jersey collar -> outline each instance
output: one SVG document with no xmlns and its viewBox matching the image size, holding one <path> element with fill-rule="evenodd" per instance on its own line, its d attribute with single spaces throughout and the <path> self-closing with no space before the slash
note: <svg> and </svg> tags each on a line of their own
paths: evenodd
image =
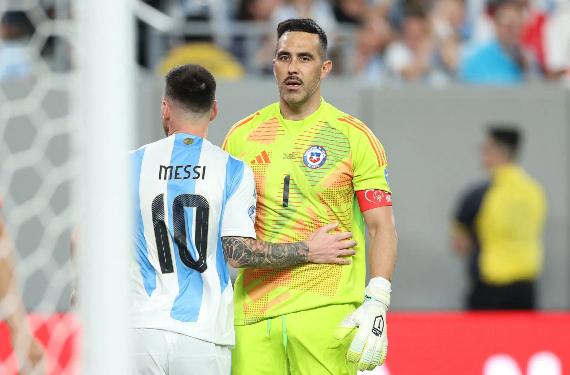
<svg viewBox="0 0 570 375">
<path fill-rule="evenodd" d="M 289 120 L 284 118 L 281 113 L 279 103 L 277 103 L 277 117 L 280 123 L 288 130 L 295 131 L 302 128 L 308 124 L 314 124 L 320 116 L 323 111 L 326 104 L 325 100 L 321 96 L 321 101 L 319 107 L 311 114 L 305 118 L 301 120 Z"/>
</svg>

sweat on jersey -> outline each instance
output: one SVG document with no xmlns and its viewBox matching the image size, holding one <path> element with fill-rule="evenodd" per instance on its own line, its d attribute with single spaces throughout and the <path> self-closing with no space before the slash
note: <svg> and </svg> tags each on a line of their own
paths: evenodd
<svg viewBox="0 0 570 375">
<path fill-rule="evenodd" d="M 222 345 L 234 345 L 233 314 L 233 292 L 228 266 L 223 253 L 221 236 L 256 237 L 254 226 L 256 203 L 255 187 L 251 168 L 206 140 L 190 134 L 175 134 L 131 152 L 132 182 L 132 193 L 135 218 L 135 244 L 136 258 L 131 271 L 134 298 L 133 315 L 133 327 L 169 330 Z"/>
<path fill-rule="evenodd" d="M 285 120 L 280 112 L 279 103 L 271 104 L 236 124 L 229 132 L 223 147 L 233 155 L 249 163 L 253 170 L 258 196 L 256 226 L 258 238 L 270 242 L 293 242 L 306 240 L 316 229 L 332 222 L 338 222 L 340 231 L 350 231 L 358 244 L 350 266 L 309 264 L 279 269 L 240 269 L 235 285 L 236 325 L 249 324 L 280 315 L 334 304 L 363 303 L 366 271 L 365 238 L 365 223 L 355 195 L 356 191 L 374 189 L 390 193 L 387 177 L 387 163 L 384 149 L 374 134 L 359 120 L 339 110 L 323 100 L 317 110 L 305 119 L 299 121 Z"/>
</svg>

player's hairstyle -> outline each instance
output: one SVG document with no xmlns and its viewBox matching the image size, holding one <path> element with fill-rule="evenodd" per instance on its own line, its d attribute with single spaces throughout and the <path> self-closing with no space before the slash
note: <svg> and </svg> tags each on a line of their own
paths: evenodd
<svg viewBox="0 0 570 375">
<path fill-rule="evenodd" d="M 212 74 L 202 66 L 193 64 L 187 64 L 172 69 L 166 76 L 166 81 L 165 96 L 180 105 L 185 110 L 196 113 L 204 113 L 211 110 L 215 99 L 216 82 Z"/>
<path fill-rule="evenodd" d="M 505 148 L 510 153 L 511 158 L 516 158 L 520 150 L 520 145 L 522 141 L 522 135 L 517 127 L 509 124 L 494 124 L 488 127 L 487 134 L 499 145 Z"/>
<path fill-rule="evenodd" d="M 319 39 L 320 53 L 323 60 L 327 58 L 327 50 L 328 40 L 326 34 L 322 28 L 313 20 L 308 18 L 295 18 L 293 19 L 288 19 L 279 23 L 277 27 L 277 39 L 279 40 L 282 36 L 284 34 L 288 32 L 304 32 L 317 35 Z"/>
<path fill-rule="evenodd" d="M 499 9 L 505 6 L 511 6 L 519 8 L 523 8 L 524 4 L 521 0 L 487 0 L 485 5 L 485 9 L 488 15 L 494 18 L 496 14 Z"/>
<path fill-rule="evenodd" d="M 411 3 L 413 4 L 410 5 L 405 7 L 404 12 L 404 19 L 413 18 L 422 20 L 426 20 L 427 16 L 426 17 L 426 12 L 424 8 L 416 4 Z"/>
</svg>

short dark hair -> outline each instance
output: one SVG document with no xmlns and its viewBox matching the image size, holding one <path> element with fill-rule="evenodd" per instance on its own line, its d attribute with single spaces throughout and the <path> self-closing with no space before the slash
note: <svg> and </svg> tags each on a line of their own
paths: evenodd
<svg viewBox="0 0 570 375">
<path fill-rule="evenodd" d="M 312 19 L 308 18 L 294 18 L 292 19 L 288 19 L 279 23 L 277 27 L 277 39 L 279 40 L 284 33 L 291 32 L 304 32 L 318 35 L 320 48 L 321 52 L 321 56 L 324 60 L 327 55 L 327 50 L 328 40 L 326 34 L 322 28 Z"/>
<path fill-rule="evenodd" d="M 426 13 L 425 9 L 421 6 L 417 4 L 412 3 L 404 8 L 404 17 L 405 19 L 410 18 L 414 18 L 424 20 L 426 20 Z"/>
<path fill-rule="evenodd" d="M 185 109 L 192 112 L 199 113 L 205 113 L 212 109 L 215 98 L 216 82 L 212 74 L 202 66 L 194 64 L 187 64 L 172 69 L 166 76 L 166 80 L 165 97 L 175 101 Z"/>
<path fill-rule="evenodd" d="M 522 8 L 524 3 L 520 0 L 487 0 L 485 6 L 486 11 L 489 16 L 494 17 L 499 9 L 505 6 L 513 6 L 518 8 Z"/>
<path fill-rule="evenodd" d="M 506 148 L 512 159 L 518 155 L 520 149 L 520 145 L 522 141 L 522 134 L 516 126 L 509 124 L 493 124 L 488 127 L 487 134 L 499 145 Z"/>
</svg>

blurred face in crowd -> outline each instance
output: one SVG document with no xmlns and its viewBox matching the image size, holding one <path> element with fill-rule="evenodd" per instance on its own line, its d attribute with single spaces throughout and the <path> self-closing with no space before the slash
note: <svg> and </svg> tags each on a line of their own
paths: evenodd
<svg viewBox="0 0 570 375">
<path fill-rule="evenodd" d="M 318 100 L 320 103 L 320 81 L 326 77 L 332 68 L 332 62 L 329 60 L 324 60 L 323 52 L 320 47 L 318 35 L 304 32 L 285 32 L 278 41 L 275 59 L 273 60 L 274 74 L 278 86 L 281 99 L 289 106 L 299 108 L 306 104 Z"/>
<path fill-rule="evenodd" d="M 508 47 L 515 46 L 519 44 L 519 43 L 524 21 L 524 10 L 522 6 L 514 3 L 508 3 L 498 8 L 495 13 L 494 20 L 497 38 L 501 44 Z"/>
<path fill-rule="evenodd" d="M 448 22 L 448 23 L 453 29 L 458 30 L 463 25 L 465 16 L 465 8 L 464 4 L 462 0 L 438 0 L 435 5 L 435 10 L 438 15 L 442 18 Z"/>
<path fill-rule="evenodd" d="M 405 18 L 403 25 L 403 38 L 405 43 L 408 47 L 414 51 L 418 50 L 422 45 L 427 35 L 428 31 L 428 26 L 426 21 L 424 18 L 417 16 L 409 16 Z"/>
<path fill-rule="evenodd" d="M 510 162 L 511 160 L 510 154 L 506 147 L 499 144 L 490 136 L 488 135 L 485 140 L 481 146 L 481 161 L 484 168 L 488 170 L 491 170 L 500 165 Z"/>
<path fill-rule="evenodd" d="M 366 17 L 363 26 L 358 32 L 357 41 L 359 50 L 372 52 L 381 51 L 391 40 L 391 30 L 387 20 L 377 13 L 372 13 Z"/>
<path fill-rule="evenodd" d="M 367 5 L 364 0 L 342 0 L 339 2 L 339 6 L 344 13 L 354 18 L 358 19 L 365 15 Z"/>
<path fill-rule="evenodd" d="M 266 21 L 270 19 L 273 11 L 276 8 L 280 5 L 280 0 L 253 0 L 250 4 L 248 10 L 250 12 L 251 16 L 254 20 L 262 21 Z"/>
</svg>

